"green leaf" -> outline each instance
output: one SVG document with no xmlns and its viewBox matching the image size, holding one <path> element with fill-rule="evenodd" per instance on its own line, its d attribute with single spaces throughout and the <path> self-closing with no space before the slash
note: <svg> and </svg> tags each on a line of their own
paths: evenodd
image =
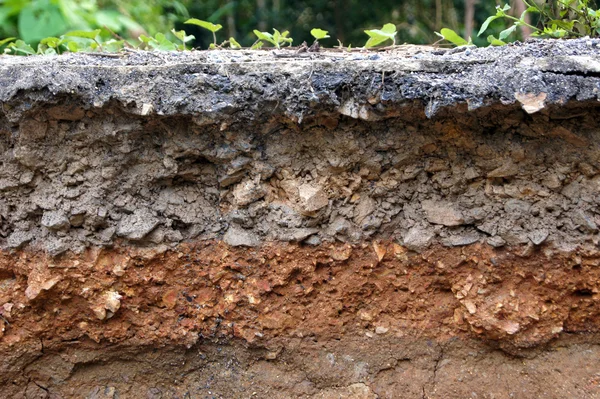
<svg viewBox="0 0 600 399">
<path fill-rule="evenodd" d="M 186 24 L 191 24 L 199 26 L 210 31 L 214 33 L 218 31 L 222 28 L 222 24 L 214 24 L 210 22 L 201 20 L 195 18 L 191 18 L 184 22 Z"/>
<path fill-rule="evenodd" d="M 42 39 L 40 42 L 40 44 L 45 45 L 51 48 L 56 48 L 64 42 L 64 41 L 56 37 L 49 37 Z"/>
<path fill-rule="evenodd" d="M 0 40 L 0 46 L 2 46 L 16 39 L 14 37 L 10 37 L 2 40 Z"/>
<path fill-rule="evenodd" d="M 79 45 L 77 42 L 73 41 L 69 41 L 67 44 L 67 47 L 69 51 L 75 53 L 79 51 L 80 51 Z"/>
<path fill-rule="evenodd" d="M 157 33 L 155 36 L 154 41 L 149 44 L 155 49 L 161 51 L 175 51 L 177 50 L 177 46 L 172 42 L 166 38 L 166 36 L 162 33 Z"/>
<path fill-rule="evenodd" d="M 66 36 L 84 38 L 86 39 L 95 40 L 98 35 L 100 34 L 101 30 L 102 29 L 95 29 L 97 30 L 89 31 L 77 30 L 66 33 L 63 35 Z"/>
<path fill-rule="evenodd" d="M 237 42 L 235 38 L 231 37 L 229 39 L 230 48 L 239 49 L 243 48 L 242 47 L 239 42 Z"/>
<path fill-rule="evenodd" d="M 7 51 L 8 50 L 13 51 L 14 54 L 19 54 L 19 53 L 27 55 L 32 55 L 36 54 L 35 50 L 29 45 L 22 40 L 17 40 L 16 42 L 10 43 L 5 51 L 6 53 Z"/>
<path fill-rule="evenodd" d="M 310 31 L 310 32 L 313 37 L 317 40 L 326 39 L 324 38 L 329 38 L 328 31 L 317 28 L 315 28 Z"/>
<path fill-rule="evenodd" d="M 171 32 L 180 40 L 184 43 L 186 43 L 196 38 L 195 37 L 194 35 L 186 35 L 186 32 L 183 30 L 177 31 L 174 29 L 172 29 Z"/>
<path fill-rule="evenodd" d="M 494 15 L 487 18 L 482 25 L 478 33 L 478 36 L 481 36 L 487 29 L 490 23 L 495 20 L 502 17 L 501 16 L 495 15 Z"/>
<path fill-rule="evenodd" d="M 568 21 L 560 20 L 551 20 L 547 22 L 547 25 L 549 25 L 552 27 L 556 26 L 557 27 L 568 31 L 573 29 L 574 25 L 576 21 L 572 20 Z"/>
<path fill-rule="evenodd" d="M 507 44 L 503 41 L 496 38 L 492 35 L 490 35 L 487 37 L 487 41 L 493 46 L 502 46 Z"/>
<path fill-rule="evenodd" d="M 276 44 L 277 42 L 277 46 L 278 48 L 280 44 L 285 43 L 291 44 L 293 41 L 293 39 L 288 37 L 289 35 L 289 31 L 280 32 L 276 29 L 272 29 L 274 30 L 273 39 Z"/>
<path fill-rule="evenodd" d="M 26 4 L 18 14 L 18 27 L 19 37 L 26 42 L 36 42 L 46 37 L 59 35 L 69 28 L 60 10 L 60 8 L 48 1 L 27 1 L 29 2 L 22 2 Z"/>
<path fill-rule="evenodd" d="M 125 41 L 123 40 L 109 40 L 109 41 L 102 43 L 102 47 L 105 52 L 117 52 L 123 49 Z"/>
<path fill-rule="evenodd" d="M 150 41 L 152 41 L 152 38 L 146 36 L 142 34 L 138 38 L 142 43 L 149 44 Z"/>
<path fill-rule="evenodd" d="M 512 25 L 512 26 L 504 30 L 499 33 L 499 40 L 503 41 L 511 34 L 516 30 L 517 25 Z"/>
<path fill-rule="evenodd" d="M 260 41 L 258 41 L 252 45 L 250 49 L 253 50 L 261 49 L 264 45 L 264 42 L 263 42 L 259 40 Z"/>
<path fill-rule="evenodd" d="M 278 48 L 279 48 L 279 43 L 275 41 L 273 35 L 267 32 L 261 32 L 257 30 L 254 30 L 253 33 L 257 36 L 259 40 L 263 40 L 269 43 Z"/>
<path fill-rule="evenodd" d="M 442 37 L 446 40 L 452 43 L 457 46 L 461 46 L 468 45 L 469 43 L 454 31 L 452 30 L 447 28 L 443 28 L 438 35 Z"/>
<path fill-rule="evenodd" d="M 363 31 L 370 37 L 366 44 L 365 43 L 365 48 L 369 48 L 374 47 L 388 40 L 392 40 L 395 45 L 396 25 L 388 23 L 384 25 L 381 29 L 369 30 Z"/>
</svg>

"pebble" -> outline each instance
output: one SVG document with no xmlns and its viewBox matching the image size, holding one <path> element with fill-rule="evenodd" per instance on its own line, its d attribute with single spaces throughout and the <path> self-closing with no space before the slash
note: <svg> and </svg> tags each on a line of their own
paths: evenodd
<svg viewBox="0 0 600 399">
<path fill-rule="evenodd" d="M 243 228 L 233 225 L 228 229 L 223 238 L 224 242 L 229 245 L 235 247 L 240 246 L 255 247 L 260 245 L 260 240 L 256 234 L 249 230 L 244 230 Z"/>
</svg>

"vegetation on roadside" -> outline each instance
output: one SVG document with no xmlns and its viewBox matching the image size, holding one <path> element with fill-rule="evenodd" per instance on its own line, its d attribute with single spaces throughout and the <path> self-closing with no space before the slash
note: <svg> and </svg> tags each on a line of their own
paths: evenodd
<svg viewBox="0 0 600 399">
<path fill-rule="evenodd" d="M 558 0 L 546 1 L 539 3 L 533 0 L 520 0 L 526 7 L 518 18 L 510 14 L 511 6 L 507 4 L 502 6 L 496 6 L 496 12 L 485 20 L 478 33 L 479 37 L 490 29 L 490 24 L 497 20 L 505 20 L 511 24 L 496 36 L 490 33 L 487 37 L 488 43 L 492 45 L 505 45 L 510 36 L 514 36 L 518 28 L 524 27 L 530 31 L 530 36 L 542 38 L 559 38 L 596 37 L 600 36 L 600 11 L 591 6 L 591 0 Z M 472 43 L 471 39 L 468 41 L 460 37 L 455 31 L 446 28 L 437 33 L 442 38 L 458 46 Z"/>
<path fill-rule="evenodd" d="M 224 27 L 216 21 L 204 20 L 189 17 L 184 0 L 172 2 L 164 0 L 150 1 L 136 0 L 129 2 L 126 13 L 122 0 L 83 0 L 0 0 L 0 22 L 4 23 L 0 32 L 14 32 L 14 36 L 0 39 L 0 50 L 12 55 L 51 55 L 69 52 L 117 52 L 127 47 L 146 50 L 181 51 L 194 48 L 197 34 L 209 33 L 213 40 L 207 46 L 212 49 L 224 48 L 239 49 L 243 47 L 241 42 L 248 43 L 246 34 L 243 41 L 231 36 L 222 42 L 218 42 L 218 34 Z M 571 38 L 588 36 L 593 37 L 600 36 L 600 12 L 596 9 L 594 0 L 518 0 L 522 13 L 516 17 L 509 5 L 497 5 L 494 13 L 483 21 L 477 36 L 487 35 L 487 42 L 492 45 L 503 45 L 516 38 L 521 30 L 527 31 L 529 35 L 544 38 Z M 248 48 L 257 49 L 265 46 L 279 48 L 292 45 L 294 41 L 289 30 L 274 29 L 270 32 L 260 27 L 252 30 L 254 41 Z M 396 45 L 399 33 L 397 24 L 390 22 L 377 29 L 362 29 L 367 38 L 364 49 L 390 44 Z M 465 38 L 451 28 L 442 28 L 436 34 L 446 41 L 458 46 L 472 44 L 478 41 L 469 36 Z M 311 28 L 310 35 L 317 42 L 330 38 L 329 31 L 319 28 Z M 141 17 L 141 11 L 152 6 L 147 4 L 152 4 L 164 13 L 159 17 Z M 167 21 L 184 29 L 157 30 L 156 25 Z M 150 35 L 143 26 L 150 26 L 155 33 Z M 196 30 L 196 35 L 187 33 L 188 29 Z M 339 48 L 344 48 L 342 41 L 338 38 Z M 186 21 L 176 23 L 181 17 L 186 17 Z M 228 13 L 223 9 L 222 16 Z"/>
</svg>

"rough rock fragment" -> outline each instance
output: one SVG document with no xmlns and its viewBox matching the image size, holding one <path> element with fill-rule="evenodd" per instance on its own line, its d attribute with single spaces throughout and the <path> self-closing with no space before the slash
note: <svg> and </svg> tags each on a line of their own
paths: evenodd
<svg viewBox="0 0 600 399">
<path fill-rule="evenodd" d="M 29 231 L 25 231 L 17 230 L 10 235 L 7 240 L 7 247 L 14 249 L 18 249 L 33 239 L 33 234 Z"/>
<path fill-rule="evenodd" d="M 432 242 L 435 236 L 435 234 L 431 229 L 427 229 L 419 226 L 416 226 L 411 228 L 403 238 L 404 246 L 413 251 L 419 252 L 427 248 Z"/>
<path fill-rule="evenodd" d="M 354 221 L 359 224 L 368 216 L 375 211 L 376 207 L 376 203 L 373 199 L 368 196 L 362 196 L 358 204 L 355 209 L 354 214 Z"/>
<path fill-rule="evenodd" d="M 133 214 L 124 216 L 120 221 L 116 231 L 117 235 L 132 240 L 141 240 L 159 225 L 160 220 L 153 215 L 152 212 L 146 209 L 136 209 Z"/>
<path fill-rule="evenodd" d="M 462 213 L 451 203 L 444 201 L 426 200 L 422 202 L 422 207 L 430 223 L 448 226 L 457 226 L 465 223 Z"/>
<path fill-rule="evenodd" d="M 301 242 L 312 235 L 317 233 L 321 230 L 314 228 L 299 228 L 295 229 L 288 229 L 278 234 L 278 239 L 282 241 Z"/>
<path fill-rule="evenodd" d="M 598 227 L 594 220 L 589 214 L 582 210 L 576 210 L 573 215 L 573 222 L 577 225 L 582 229 L 589 232 L 594 232 L 598 231 Z"/>
<path fill-rule="evenodd" d="M 523 93 L 517 92 L 514 97 L 520 102 L 523 109 L 529 114 L 535 113 L 539 111 L 545 107 L 545 101 L 547 97 L 547 93 L 542 92 L 538 94 L 530 93 Z"/>
<path fill-rule="evenodd" d="M 41 223 L 43 226 L 51 230 L 60 230 L 67 229 L 70 225 L 69 219 L 63 211 L 46 211 L 42 216 Z"/>
<path fill-rule="evenodd" d="M 99 320 L 104 320 L 113 317 L 116 312 L 120 309 L 122 296 L 118 292 L 110 290 L 103 293 L 100 297 L 97 303 L 93 306 L 91 308 L 95 315 Z"/>
<path fill-rule="evenodd" d="M 230 245 L 235 247 L 240 246 L 255 247 L 260 245 L 260 240 L 253 232 L 234 225 L 231 225 L 223 237 L 224 242 Z"/>
<path fill-rule="evenodd" d="M 534 245 L 541 245 L 547 239 L 549 234 L 547 230 L 545 229 L 540 229 L 532 231 L 529 235 L 529 237 L 531 241 Z"/>
<path fill-rule="evenodd" d="M 303 184 L 298 187 L 298 194 L 301 202 L 300 204 L 302 211 L 307 213 L 311 213 L 319 210 L 327 206 L 329 201 L 327 196 L 322 188 L 314 186 L 310 184 Z"/>
<path fill-rule="evenodd" d="M 488 173 L 487 176 L 489 178 L 504 178 L 514 176 L 518 174 L 519 170 L 518 165 L 511 160 L 506 160 L 502 165 Z"/>
<path fill-rule="evenodd" d="M 25 293 L 26 297 L 30 300 L 33 300 L 38 297 L 41 292 L 49 290 L 57 284 L 61 279 L 59 276 L 51 277 L 42 271 L 32 271 L 28 277 L 27 286 Z"/>
<path fill-rule="evenodd" d="M 238 206 L 245 206 L 250 204 L 264 197 L 266 193 L 264 186 L 260 183 L 260 179 L 257 175 L 257 179 L 247 179 L 236 185 L 233 190 L 233 194 L 235 201 Z"/>
<path fill-rule="evenodd" d="M 452 247 L 455 246 L 464 246 L 472 244 L 476 242 L 481 238 L 479 234 L 475 232 L 466 232 L 459 234 L 454 234 L 442 239 L 441 241 L 443 245 Z"/>
</svg>

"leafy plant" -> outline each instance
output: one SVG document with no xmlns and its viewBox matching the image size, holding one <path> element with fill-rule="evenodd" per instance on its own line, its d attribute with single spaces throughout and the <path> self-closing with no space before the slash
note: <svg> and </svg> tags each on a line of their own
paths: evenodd
<svg viewBox="0 0 600 399">
<path fill-rule="evenodd" d="M 482 35 L 489 27 L 490 23 L 498 19 L 506 19 L 514 23 L 499 33 L 498 38 L 490 34 L 487 39 L 491 45 L 504 45 L 507 38 L 516 31 L 517 27 L 526 26 L 533 31 L 532 36 L 546 38 L 570 38 L 586 36 L 596 37 L 600 35 L 600 12 L 589 7 L 589 0 L 558 0 L 539 4 L 532 0 L 521 0 L 527 7 L 518 19 L 508 13 L 511 8 L 508 4 L 496 7 L 496 14 L 488 17 L 482 25 L 478 35 Z M 539 21 L 536 27 L 526 21 L 527 16 L 537 14 Z"/>
<path fill-rule="evenodd" d="M 186 49 L 186 43 L 190 41 L 195 39 L 195 35 L 186 35 L 186 32 L 183 30 L 177 31 L 173 28 L 171 31 L 175 37 L 182 41 L 182 44 L 180 48 L 178 45 L 178 48 L 185 51 Z"/>
<path fill-rule="evenodd" d="M 228 41 L 230 45 L 230 48 L 237 49 L 241 49 L 242 47 L 240 43 L 238 43 L 236 39 L 232 37 L 230 37 Z"/>
<path fill-rule="evenodd" d="M 448 41 L 457 46 L 460 46 L 467 45 L 471 44 L 471 41 L 467 41 L 459 35 L 453 30 L 446 28 L 442 28 L 439 33 L 435 31 L 436 35 L 437 35 L 443 39 Z"/>
<path fill-rule="evenodd" d="M 395 24 L 387 23 L 381 29 L 367 30 L 363 31 L 370 37 L 364 47 L 369 48 L 374 47 L 388 40 L 392 40 L 394 46 L 395 44 L 395 37 L 397 33 Z"/>
<path fill-rule="evenodd" d="M 317 28 L 315 28 L 310 31 L 311 35 L 315 38 L 316 41 L 321 40 L 326 38 L 330 38 L 329 34 L 328 36 L 328 31 Z"/>
<path fill-rule="evenodd" d="M 158 33 L 153 37 L 149 37 L 144 35 L 140 35 L 139 40 L 147 46 L 148 48 L 161 51 L 175 51 L 179 49 L 177 45 L 171 41 L 162 33 Z"/>
<path fill-rule="evenodd" d="M 272 34 L 255 30 L 253 32 L 258 38 L 257 42 L 267 42 L 271 44 L 275 47 L 279 49 L 281 45 L 286 43 L 291 46 L 293 39 L 289 37 L 289 31 L 280 32 L 276 29 L 273 29 L 274 33 Z M 256 43 L 251 47 L 255 48 Z"/>
<path fill-rule="evenodd" d="M 194 18 L 192 18 L 185 21 L 185 24 L 192 24 L 203 28 L 212 32 L 213 36 L 213 47 L 217 46 L 216 33 L 218 31 L 223 28 L 221 24 L 214 24 L 210 22 L 201 20 Z"/>
</svg>

